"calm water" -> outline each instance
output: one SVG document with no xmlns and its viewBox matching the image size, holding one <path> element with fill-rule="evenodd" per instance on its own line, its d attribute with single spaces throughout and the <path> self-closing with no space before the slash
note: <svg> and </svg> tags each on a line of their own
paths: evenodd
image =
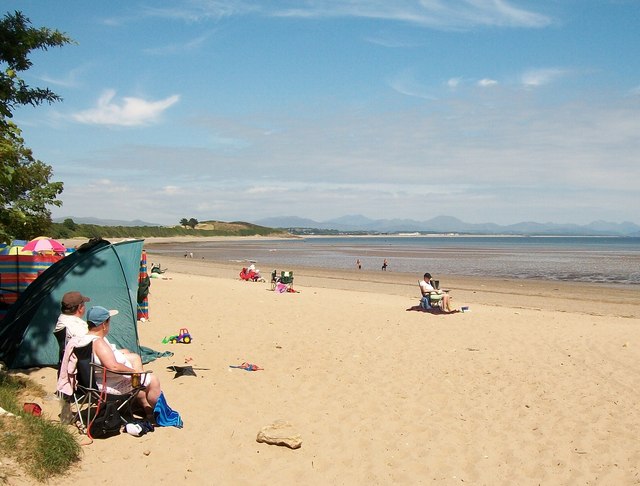
<svg viewBox="0 0 640 486">
<path fill-rule="evenodd" d="M 186 251 L 194 252 L 195 258 L 209 258 L 224 261 L 255 261 L 264 274 L 273 269 L 299 265 L 309 267 L 353 269 L 358 258 L 364 270 L 380 270 L 384 259 L 389 261 L 388 271 L 441 274 L 468 276 L 484 276 L 529 279 L 542 279 L 640 285 L 640 238 L 535 237 L 520 238 L 516 237 L 333 237 L 323 238 L 220 242 L 203 242 L 178 245 L 148 245 L 152 253 L 180 256 Z"/>
</svg>

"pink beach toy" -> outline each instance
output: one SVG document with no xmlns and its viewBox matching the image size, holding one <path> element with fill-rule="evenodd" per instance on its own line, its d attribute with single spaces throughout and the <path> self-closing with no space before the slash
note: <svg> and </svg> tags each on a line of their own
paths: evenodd
<svg viewBox="0 0 640 486">
<path fill-rule="evenodd" d="M 246 371 L 255 371 L 262 370 L 264 369 L 254 364 L 250 364 L 250 363 L 245 362 L 240 365 L 236 366 L 232 365 L 229 365 L 230 368 L 235 368 L 242 369 Z"/>
</svg>

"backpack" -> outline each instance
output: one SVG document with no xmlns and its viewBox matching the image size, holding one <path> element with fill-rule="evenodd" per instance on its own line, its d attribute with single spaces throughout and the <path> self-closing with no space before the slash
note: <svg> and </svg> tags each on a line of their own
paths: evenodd
<svg viewBox="0 0 640 486">
<path fill-rule="evenodd" d="M 119 434 L 123 421 L 118 410 L 115 402 L 107 402 L 102 404 L 97 414 L 89 425 L 88 435 L 94 438 L 104 438 Z"/>
</svg>

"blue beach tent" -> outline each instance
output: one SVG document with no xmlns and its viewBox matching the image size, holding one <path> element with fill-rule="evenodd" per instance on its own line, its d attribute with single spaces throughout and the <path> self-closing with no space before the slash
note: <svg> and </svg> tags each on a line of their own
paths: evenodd
<svg viewBox="0 0 640 486">
<path fill-rule="evenodd" d="M 47 268 L 21 295 L 17 301 L 9 308 L 5 317 L 0 323 L 0 359 L 10 369 L 58 365 L 58 345 L 53 333 L 60 310 L 60 300 L 66 291 L 78 291 L 92 299 L 86 306 L 98 305 L 111 309 L 117 309 L 120 313 L 113 317 L 108 339 L 120 348 L 125 348 L 140 353 L 137 329 L 137 300 L 138 278 L 143 240 L 125 241 L 113 244 L 105 240 L 97 239 L 84 244 L 76 251 Z"/>
</svg>

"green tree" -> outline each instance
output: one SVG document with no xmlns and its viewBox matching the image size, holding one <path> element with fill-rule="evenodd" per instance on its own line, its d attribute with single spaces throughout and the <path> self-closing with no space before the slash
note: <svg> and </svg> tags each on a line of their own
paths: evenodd
<svg viewBox="0 0 640 486">
<path fill-rule="evenodd" d="M 199 224 L 197 223 L 199 223 L 197 219 L 193 218 L 192 218 L 188 221 L 187 225 L 193 229 Z"/>
<path fill-rule="evenodd" d="M 188 226 L 189 222 L 186 218 L 182 218 L 179 223 L 182 227 L 184 227 Z"/>
<path fill-rule="evenodd" d="M 62 224 L 65 228 L 73 232 L 74 231 L 77 229 L 77 224 L 70 218 L 68 218 L 64 220 Z"/>
<path fill-rule="evenodd" d="M 39 28 L 33 28 L 29 19 L 17 11 L 13 14 L 7 13 L 0 22 L 0 63 L 4 66 L 0 74 L 0 115 L 1 123 L 5 124 L 7 119 L 12 117 L 13 110 L 20 105 L 31 105 L 36 106 L 46 102 L 51 103 L 62 99 L 48 88 L 34 88 L 29 86 L 16 74 L 28 70 L 32 65 L 29 55 L 32 50 L 39 49 L 46 50 L 51 47 L 62 46 L 73 42 L 66 34 L 45 27 Z"/>
<path fill-rule="evenodd" d="M 20 129 L 10 122 L 0 131 L 0 207 L 0 240 L 8 241 L 15 237 L 29 239 L 47 232 L 51 224 L 51 213 L 47 206 L 61 206 L 62 202 L 56 199 L 63 189 L 63 182 L 49 182 L 52 174 L 52 168 L 33 157 L 31 150 L 24 146 Z"/>
<path fill-rule="evenodd" d="M 30 238 L 46 232 L 51 224 L 51 215 L 48 206 L 59 206 L 63 203 L 55 198 L 63 192 L 63 182 L 50 182 L 52 168 L 33 157 L 31 150 L 25 146 L 20 129 L 10 121 L 15 108 L 22 105 L 36 106 L 46 102 L 50 103 L 61 100 L 60 97 L 47 88 L 35 88 L 28 86 L 17 74 L 27 70 L 33 65 L 28 55 L 35 49 L 47 50 L 49 47 L 60 46 L 73 42 L 68 36 L 56 30 L 31 27 L 30 20 L 18 11 L 13 14 L 6 14 L 0 21 L 0 241 L 8 241 L 13 238 Z"/>
</svg>

